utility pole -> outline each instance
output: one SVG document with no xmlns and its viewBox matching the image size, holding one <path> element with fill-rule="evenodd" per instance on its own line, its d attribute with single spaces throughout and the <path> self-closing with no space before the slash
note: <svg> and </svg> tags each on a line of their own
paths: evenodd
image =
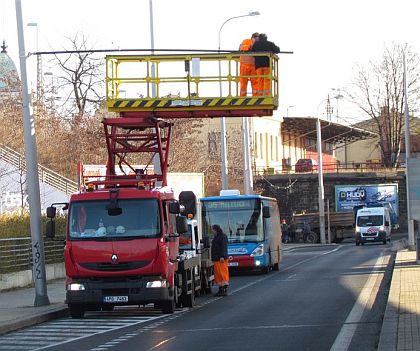
<svg viewBox="0 0 420 351">
<path fill-rule="evenodd" d="M 25 47 L 23 29 L 21 0 L 15 0 L 20 63 L 22 91 L 22 97 L 23 119 L 26 166 L 27 170 L 26 175 L 27 179 L 30 217 L 30 224 L 32 243 L 33 269 L 33 279 L 35 286 L 35 297 L 34 306 L 42 306 L 50 304 L 47 293 L 45 262 L 43 240 L 41 230 L 41 207 L 39 181 L 37 155 L 37 151 L 35 135 L 35 123 L 29 98 L 27 76 Z"/>
</svg>

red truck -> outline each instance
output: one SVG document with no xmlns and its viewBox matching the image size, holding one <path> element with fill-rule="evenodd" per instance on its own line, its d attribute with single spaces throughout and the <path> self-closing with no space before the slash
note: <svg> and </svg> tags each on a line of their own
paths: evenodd
<svg viewBox="0 0 420 351">
<path fill-rule="evenodd" d="M 170 124 L 155 119 L 133 118 L 108 118 L 103 121 L 108 148 L 107 175 L 86 180 L 81 176 L 81 190 L 71 196 L 68 204 L 55 204 L 47 209 L 47 215 L 51 220 L 47 225 L 47 236 L 53 237 L 55 229 L 54 220 L 57 206 L 62 205 L 68 210 L 66 241 L 64 253 L 66 273 L 66 302 L 73 318 L 82 318 L 86 310 L 110 310 L 119 305 L 145 305 L 153 302 L 155 308 L 160 309 L 165 313 L 173 313 L 177 305 L 193 307 L 195 298 L 201 291 L 200 255 L 185 254 L 179 247 L 179 236 L 188 232 L 187 217 L 182 214 L 183 206 L 175 199 L 173 190 L 166 185 L 166 172 L 159 174 L 148 174 L 146 165 L 144 169 L 134 169 L 128 174 L 117 174 L 118 159 L 123 160 L 125 165 L 129 165 L 127 154 L 142 152 L 142 146 L 136 145 L 136 140 L 147 138 L 160 138 L 154 149 L 161 157 L 165 128 L 170 128 Z M 162 169 L 166 171 L 166 158 L 162 157 Z M 123 147 L 118 141 L 124 140 Z M 146 145 L 147 151 L 152 147 Z"/>
</svg>

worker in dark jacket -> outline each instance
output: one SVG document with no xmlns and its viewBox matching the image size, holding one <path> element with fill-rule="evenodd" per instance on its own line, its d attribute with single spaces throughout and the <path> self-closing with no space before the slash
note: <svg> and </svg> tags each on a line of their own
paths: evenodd
<svg viewBox="0 0 420 351">
<path fill-rule="evenodd" d="M 255 56 L 255 65 L 256 73 L 258 76 L 257 95 L 262 96 L 269 95 L 271 91 L 270 66 L 270 60 L 269 56 Z M 280 51 L 279 47 L 272 42 L 267 40 L 267 35 L 263 33 L 259 33 L 259 40 L 255 41 L 252 47 L 252 52 L 264 52 L 279 53 Z"/>
<path fill-rule="evenodd" d="M 227 296 L 229 281 L 228 258 L 228 239 L 219 225 L 215 224 L 211 226 L 214 237 L 212 241 L 211 248 L 211 257 L 214 264 L 214 275 L 215 281 L 219 288 L 218 292 L 213 296 Z"/>
</svg>

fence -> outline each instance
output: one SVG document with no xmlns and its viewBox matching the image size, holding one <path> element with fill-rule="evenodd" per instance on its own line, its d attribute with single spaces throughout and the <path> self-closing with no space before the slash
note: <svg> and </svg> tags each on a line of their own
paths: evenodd
<svg viewBox="0 0 420 351">
<path fill-rule="evenodd" d="M 0 256 L 2 261 L 0 267 L 0 274 L 16 272 L 27 270 L 31 270 L 33 266 L 31 237 L 26 237 L 22 238 L 12 238 L 0 239 Z M 60 238 L 57 238 L 53 240 L 45 240 L 44 244 L 45 260 L 46 264 L 59 263 L 64 261 L 63 255 L 65 242 L 64 237 Z"/>
</svg>

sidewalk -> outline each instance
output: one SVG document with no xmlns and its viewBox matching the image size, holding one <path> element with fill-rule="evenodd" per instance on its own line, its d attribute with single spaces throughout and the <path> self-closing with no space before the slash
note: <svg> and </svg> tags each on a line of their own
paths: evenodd
<svg viewBox="0 0 420 351">
<path fill-rule="evenodd" d="M 386 309 L 383 322 L 378 350 L 382 351 L 407 350 L 420 350 L 420 266 L 416 260 L 416 251 L 409 251 L 406 249 L 397 252 L 391 285 Z"/>
<path fill-rule="evenodd" d="M 23 288 L 0 292 L 0 335 L 23 328 L 67 315 L 67 305 L 64 303 L 65 299 L 65 278 L 47 282 L 47 294 L 51 305 L 46 306 L 34 307 L 35 293 L 34 287 Z"/>
</svg>

